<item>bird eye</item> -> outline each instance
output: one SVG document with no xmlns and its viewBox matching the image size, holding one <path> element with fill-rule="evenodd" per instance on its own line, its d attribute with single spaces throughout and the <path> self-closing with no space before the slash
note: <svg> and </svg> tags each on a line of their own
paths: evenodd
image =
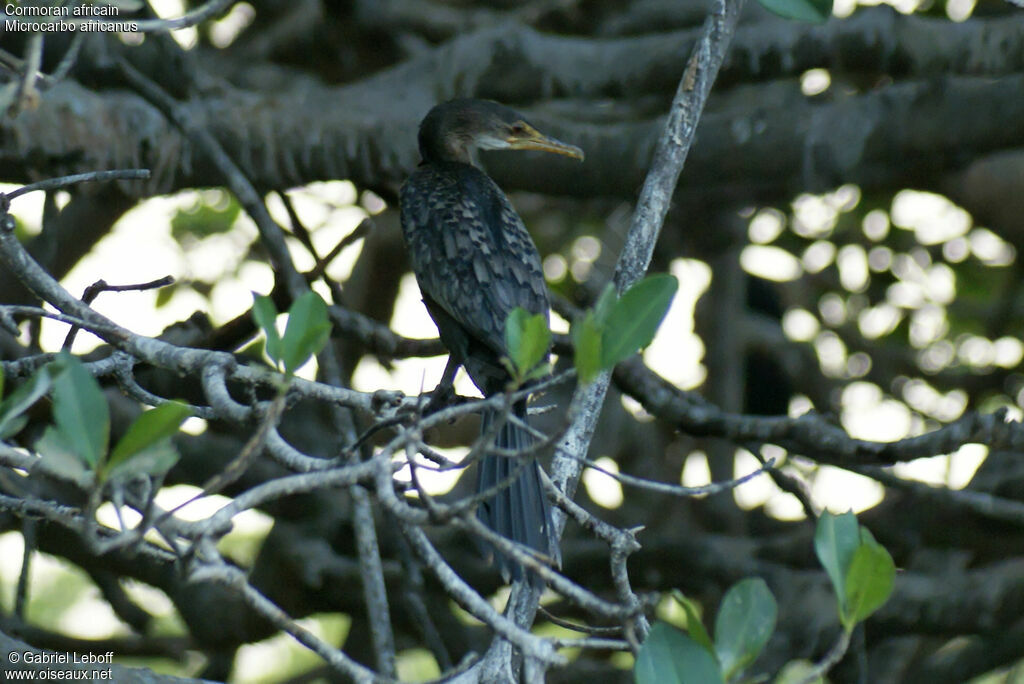
<svg viewBox="0 0 1024 684">
<path fill-rule="evenodd" d="M 517 135 L 521 135 L 526 133 L 526 125 L 522 122 L 517 122 L 512 124 L 510 129 L 512 133 Z"/>
</svg>

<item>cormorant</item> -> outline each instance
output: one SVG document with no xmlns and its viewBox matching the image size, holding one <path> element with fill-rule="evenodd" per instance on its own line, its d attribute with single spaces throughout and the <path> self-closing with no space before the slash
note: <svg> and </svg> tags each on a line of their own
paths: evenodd
<svg viewBox="0 0 1024 684">
<path fill-rule="evenodd" d="M 447 392 L 460 364 L 485 397 L 505 390 L 511 378 L 501 360 L 507 354 L 504 331 L 507 315 L 518 306 L 533 314 L 549 315 L 548 295 L 539 254 L 523 223 L 498 185 L 474 164 L 476 149 L 540 150 L 583 160 L 582 150 L 542 135 L 516 111 L 494 102 L 460 98 L 435 106 L 420 123 L 418 141 L 422 162 L 401 188 L 401 222 L 413 269 L 427 308 L 450 355 L 438 392 Z M 481 503 L 476 514 L 484 524 L 507 538 L 538 551 L 560 566 L 560 554 L 547 499 L 541 488 L 539 466 L 531 455 L 528 463 L 494 453 L 485 453 L 477 469 L 477 492 L 488 490 L 520 470 L 511 484 Z M 507 420 L 496 433 L 495 448 L 523 453 L 534 443 L 531 433 Z M 522 567 L 488 548 L 506 580 L 522 578 Z M 514 415 L 526 420 L 526 400 L 514 404 Z M 490 411 L 482 418 L 482 431 L 486 432 L 496 416 Z"/>
</svg>

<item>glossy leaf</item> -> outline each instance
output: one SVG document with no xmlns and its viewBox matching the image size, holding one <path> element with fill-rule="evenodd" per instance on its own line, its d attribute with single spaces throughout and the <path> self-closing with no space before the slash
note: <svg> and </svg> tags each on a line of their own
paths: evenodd
<svg viewBox="0 0 1024 684">
<path fill-rule="evenodd" d="M 595 320 L 593 312 L 587 312 L 582 319 L 576 321 L 572 327 L 571 333 L 574 349 L 574 363 L 579 381 L 585 384 L 591 382 L 602 369 L 601 362 L 601 353 L 602 338 L 600 330 Z"/>
<path fill-rule="evenodd" d="M 281 360 L 281 339 L 276 327 L 276 318 L 278 313 L 270 297 L 254 294 L 254 302 L 252 312 L 253 318 L 257 325 L 263 332 L 266 338 L 265 348 L 267 355 L 275 364 L 279 364 Z"/>
<path fill-rule="evenodd" d="M 739 582 L 729 589 L 722 601 L 715 623 L 715 650 L 726 680 L 741 671 L 758 657 L 773 633 L 777 617 L 777 604 L 765 581 L 759 578 L 748 578 Z"/>
<path fill-rule="evenodd" d="M 36 371 L 29 380 L 16 389 L 0 403 L 0 439 L 5 439 L 19 432 L 24 426 L 27 420 L 23 414 L 51 389 L 54 368 L 49 365 Z"/>
<path fill-rule="evenodd" d="M 168 402 L 143 413 L 133 422 L 114 448 L 103 469 L 104 474 L 108 474 L 122 466 L 125 462 L 135 458 L 159 442 L 166 440 L 178 432 L 180 425 L 192 413 L 188 406 L 178 402 Z"/>
<path fill-rule="evenodd" d="M 663 622 L 656 622 L 638 652 L 634 669 L 634 676 L 637 684 L 717 684 L 723 682 L 721 670 L 713 655 L 705 648 L 684 633 Z"/>
<path fill-rule="evenodd" d="M 55 427 L 62 443 L 74 451 L 90 469 L 95 469 L 105 455 L 108 447 L 110 423 L 108 404 L 98 383 L 79 360 L 63 353 L 57 362 L 61 369 L 53 380 L 53 411 Z"/>
<path fill-rule="evenodd" d="M 310 291 L 295 300 L 288 312 L 288 320 L 284 336 L 281 341 L 281 360 L 287 373 L 292 374 L 322 349 L 328 340 L 331 328 L 328 318 L 326 305 L 317 293 Z"/>
<path fill-rule="evenodd" d="M 608 369 L 650 344 L 667 312 L 678 287 L 678 281 L 673 275 L 660 274 L 648 277 L 633 286 L 614 304 L 602 328 L 601 353 L 601 369 Z"/>
<path fill-rule="evenodd" d="M 788 19 L 813 23 L 822 23 L 828 20 L 832 15 L 833 0 L 758 0 L 762 6 L 773 13 Z"/>
<path fill-rule="evenodd" d="M 860 542 L 859 526 L 853 513 L 849 512 L 836 516 L 826 510 L 818 519 L 814 540 L 816 554 L 832 582 L 836 595 L 840 601 L 840 612 L 842 613 L 842 602 L 846 594 L 846 575 Z"/>
<path fill-rule="evenodd" d="M 672 590 L 672 596 L 677 603 L 683 608 L 687 621 L 686 627 L 687 631 L 691 637 L 710 652 L 714 652 L 714 647 L 711 638 L 701 620 L 700 613 L 698 606 L 695 601 L 686 597 L 680 590 Z"/>
<path fill-rule="evenodd" d="M 842 620 L 845 628 L 850 631 L 859 623 L 871 615 L 887 601 L 892 592 L 895 575 L 895 567 L 892 557 L 884 547 L 872 539 L 864 541 L 855 551 L 846 579 L 846 592 Z"/>
<path fill-rule="evenodd" d="M 551 343 L 551 335 L 546 316 L 542 314 L 533 315 L 518 306 L 508 315 L 505 325 L 505 341 L 508 354 L 519 377 L 524 380 L 546 356 Z"/>
</svg>

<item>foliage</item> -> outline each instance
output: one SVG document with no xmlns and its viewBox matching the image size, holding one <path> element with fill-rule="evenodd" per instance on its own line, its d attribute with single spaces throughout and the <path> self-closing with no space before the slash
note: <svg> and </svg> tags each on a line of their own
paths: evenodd
<svg viewBox="0 0 1024 684">
<path fill-rule="evenodd" d="M 269 358 L 290 377 L 324 347 L 330 335 L 331 326 L 328 318 L 326 305 L 321 297 L 313 291 L 308 291 L 293 302 L 288 312 L 288 317 L 284 335 L 280 337 L 276 325 L 277 311 L 271 298 L 254 294 L 253 319 L 265 335 L 266 341 L 265 350 Z"/>
<path fill-rule="evenodd" d="M 637 655 L 634 671 L 637 684 L 650 684 L 699 682 L 709 684 L 733 681 L 763 650 L 775 627 L 777 612 L 775 600 L 764 581 L 758 578 L 748 578 L 732 586 L 723 598 L 715 624 L 714 643 L 700 620 L 693 602 L 677 590 L 672 595 L 686 611 L 688 635 L 661 621 L 655 623 Z"/>
<path fill-rule="evenodd" d="M 606 286 L 593 309 L 584 312 L 572 327 L 571 334 L 574 350 L 574 364 L 581 382 L 589 383 L 602 371 L 608 370 L 651 343 L 668 310 L 678 286 L 676 278 L 666 273 L 647 277 L 632 286 L 619 298 L 612 283 Z M 506 319 L 505 338 L 510 360 L 510 369 L 519 383 L 538 377 L 548 372 L 547 367 L 539 365 L 546 357 L 552 335 L 542 314 L 532 315 L 518 307 Z"/>
<path fill-rule="evenodd" d="M 705 682 L 709 684 L 723 681 L 720 665 L 708 650 L 687 635 L 666 623 L 658 622 L 652 628 L 637 657 L 634 673 L 637 684 L 683 684 L 687 682 Z"/>
<path fill-rule="evenodd" d="M 40 399 L 51 391 L 53 420 L 36 443 L 36 448 L 46 462 L 57 471 L 73 477 L 91 474 L 100 483 L 119 477 L 128 478 L 138 474 L 159 475 L 170 469 L 177 461 L 178 454 L 170 440 L 191 412 L 182 402 L 170 401 L 144 412 L 135 419 L 118 442 L 109 451 L 110 417 L 107 401 L 96 380 L 79 360 L 64 351 L 56 359 L 40 369 L 16 391 L 0 403 L 0 433 L 5 439 L 18 433 L 25 424 L 25 413 Z"/>
<path fill-rule="evenodd" d="M 545 314 L 532 314 L 517 306 L 507 317 L 505 327 L 505 341 L 511 363 L 511 369 L 517 385 L 550 372 L 546 364 L 540 364 L 546 358 L 551 342 L 551 335 Z"/>
<path fill-rule="evenodd" d="M 837 516 L 825 511 L 819 519 L 815 536 L 815 550 L 833 585 L 838 601 L 839 616 L 845 629 L 849 632 L 860 622 L 866 619 L 885 603 L 892 591 L 895 574 L 895 567 L 892 557 L 885 548 L 878 544 L 868 530 L 858 524 L 855 516 L 850 512 Z"/>
<path fill-rule="evenodd" d="M 715 622 L 713 643 L 699 618 L 699 612 L 694 602 L 677 590 L 671 594 L 683 608 L 687 618 L 687 635 L 662 621 L 655 624 L 637 656 L 634 672 L 637 684 L 698 682 L 704 683 L 739 681 L 744 670 L 762 653 L 774 630 L 778 611 L 774 597 L 762 578 L 748 578 L 732 586 L 723 598 Z M 839 619 L 847 633 L 881 607 L 892 592 L 895 567 L 887 550 L 876 542 L 868 530 L 860 525 L 852 512 L 837 516 L 826 511 L 819 517 L 814 540 L 815 550 L 832 583 L 837 597 Z M 777 682 L 800 681 L 815 668 L 795 661 L 785 667 Z"/>
<path fill-rule="evenodd" d="M 231 194 L 221 191 L 215 191 L 212 198 L 210 193 L 202 193 L 190 207 L 178 210 L 171 219 L 171 234 L 176 241 L 182 242 L 189 238 L 195 240 L 230 231 L 241 212 L 241 207 Z"/>
<path fill-rule="evenodd" d="M 585 383 L 592 381 L 598 373 L 609 369 L 651 343 L 667 312 L 678 287 L 678 280 L 673 275 L 659 274 L 646 277 L 629 288 L 621 297 L 617 297 L 613 284 L 607 285 L 593 309 L 587 311 L 575 322 L 571 331 L 575 354 L 575 365 L 580 380 Z"/>
</svg>

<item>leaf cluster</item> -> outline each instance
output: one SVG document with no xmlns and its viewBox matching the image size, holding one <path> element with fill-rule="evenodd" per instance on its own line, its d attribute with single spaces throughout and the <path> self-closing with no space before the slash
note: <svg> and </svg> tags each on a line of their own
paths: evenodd
<svg viewBox="0 0 1024 684">
<path fill-rule="evenodd" d="M 593 381 L 599 373 L 610 369 L 650 344 L 667 313 L 678 287 L 677 278 L 667 274 L 657 274 L 646 278 L 633 285 L 620 298 L 611 282 L 607 285 L 594 307 L 582 313 L 573 324 L 570 334 L 573 346 L 575 367 L 580 381 L 586 383 Z M 551 334 L 543 314 L 531 315 L 520 307 L 511 312 L 506 321 L 505 339 L 510 369 L 518 384 L 545 374 L 548 368 L 542 363 L 550 346 Z"/>
<path fill-rule="evenodd" d="M 275 365 L 290 377 L 322 349 L 329 338 L 331 327 L 328 317 L 326 304 L 316 292 L 308 291 L 293 302 L 288 312 L 288 317 L 284 335 L 280 335 L 276 326 L 278 312 L 270 296 L 254 295 L 253 318 L 257 325 L 263 332 L 266 338 L 265 349 L 267 355 Z"/>
<path fill-rule="evenodd" d="M 702 624 L 698 605 L 677 590 L 672 595 L 685 611 L 687 634 L 662 621 L 654 625 L 637 655 L 634 673 L 637 684 L 667 684 L 691 682 L 710 684 L 738 681 L 745 669 L 756 659 L 767 644 L 775 627 L 777 616 L 777 604 L 765 582 L 759 578 L 747 578 L 732 586 L 723 599 L 716 616 L 713 640 Z M 819 517 L 814 540 L 815 551 L 836 592 L 839 618 L 847 634 L 881 607 L 892 594 L 895 566 L 891 556 L 857 520 L 852 511 L 839 516 L 825 512 Z M 777 684 L 801 680 L 816 669 L 804 661 L 795 661 L 788 664 L 775 680 Z"/>
<path fill-rule="evenodd" d="M 128 478 L 138 475 L 162 475 L 177 462 L 179 455 L 170 440 L 192 411 L 181 402 L 169 401 L 139 415 L 114 446 L 110 449 L 110 418 L 108 405 L 99 384 L 80 361 L 64 351 L 55 360 L 40 369 L 25 383 L 0 402 L 0 440 L 12 437 L 27 424 L 27 411 L 44 396 L 51 395 L 53 421 L 34 445 L 47 464 L 56 471 L 75 478 L 92 475 L 99 484 L 118 478 Z"/>
</svg>

